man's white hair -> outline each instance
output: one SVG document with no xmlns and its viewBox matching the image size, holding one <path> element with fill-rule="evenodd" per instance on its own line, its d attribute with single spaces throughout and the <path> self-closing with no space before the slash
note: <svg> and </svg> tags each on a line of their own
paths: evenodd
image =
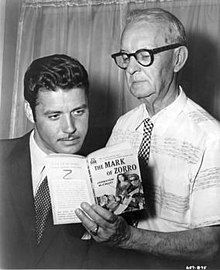
<svg viewBox="0 0 220 270">
<path fill-rule="evenodd" d="M 164 31 L 165 37 L 165 43 L 169 44 L 172 43 L 180 43 L 184 45 L 186 45 L 187 41 L 184 27 L 183 25 L 174 15 L 167 11 L 160 8 L 149 8 L 147 9 L 140 9 L 132 10 L 129 14 L 127 21 L 127 23 L 125 29 L 126 29 L 128 25 L 139 22 L 145 22 L 159 24 L 161 25 Z"/>
</svg>

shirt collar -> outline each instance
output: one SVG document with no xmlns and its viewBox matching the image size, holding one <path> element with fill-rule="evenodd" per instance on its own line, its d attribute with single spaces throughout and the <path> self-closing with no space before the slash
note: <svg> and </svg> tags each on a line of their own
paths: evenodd
<svg viewBox="0 0 220 270">
<path fill-rule="evenodd" d="M 34 159 L 37 163 L 39 163 L 43 164 L 44 162 L 44 160 L 47 155 L 44 151 L 40 149 L 40 148 L 37 144 L 34 138 L 34 130 L 33 130 L 30 135 L 30 147 L 31 153 Z"/>
<path fill-rule="evenodd" d="M 148 112 L 144 103 L 140 105 L 140 109 L 141 111 L 139 119 L 137 121 L 137 125 L 136 130 L 138 129 L 146 118 L 150 118 L 152 123 L 155 125 L 156 123 L 160 125 L 161 132 L 163 132 L 170 122 L 172 122 L 183 109 L 186 103 L 187 99 L 187 98 L 181 86 L 179 86 L 179 94 L 175 100 L 169 105 L 160 111 L 156 114 L 154 116 L 150 117 Z"/>
<path fill-rule="evenodd" d="M 34 192 L 38 184 L 39 178 L 40 173 L 41 175 L 42 170 L 45 165 L 45 159 L 47 155 L 45 152 L 40 149 L 36 142 L 34 138 L 34 130 L 33 130 L 30 135 L 30 145 L 31 163 L 32 180 L 33 186 Z"/>
</svg>

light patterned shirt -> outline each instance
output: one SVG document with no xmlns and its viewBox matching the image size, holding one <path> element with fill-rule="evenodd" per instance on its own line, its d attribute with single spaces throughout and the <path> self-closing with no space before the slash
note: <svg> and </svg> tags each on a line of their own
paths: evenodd
<svg viewBox="0 0 220 270">
<path fill-rule="evenodd" d="M 219 122 L 212 117 L 202 108 L 187 97 L 181 88 L 180 93 L 176 100 L 151 118 L 154 125 L 152 132 L 149 165 L 153 173 L 153 200 L 155 211 L 155 215 L 150 217 L 149 216 L 139 222 L 138 227 L 149 230 L 168 232 L 177 231 L 206 226 L 220 224 L 220 127 Z M 119 118 L 113 130 L 109 140 L 107 146 L 126 141 L 129 141 L 137 154 L 143 137 L 143 120 L 149 117 L 148 113 L 144 104 L 142 104 Z M 143 179 L 143 181 L 148 181 L 148 179 Z"/>
</svg>

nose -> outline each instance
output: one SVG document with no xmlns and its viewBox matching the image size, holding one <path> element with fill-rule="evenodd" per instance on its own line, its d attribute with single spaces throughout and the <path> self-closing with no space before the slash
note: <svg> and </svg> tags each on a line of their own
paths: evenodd
<svg viewBox="0 0 220 270">
<path fill-rule="evenodd" d="M 71 115 L 67 114 L 69 115 L 65 115 L 63 116 L 62 125 L 62 130 L 65 134 L 66 133 L 70 134 L 75 132 L 76 130 L 75 122 L 74 118 Z"/>
<path fill-rule="evenodd" d="M 137 61 L 134 56 L 131 56 L 130 59 L 129 63 L 126 69 L 126 73 L 127 72 L 131 75 L 135 73 L 136 72 L 140 71 L 141 69 L 140 65 Z"/>
</svg>

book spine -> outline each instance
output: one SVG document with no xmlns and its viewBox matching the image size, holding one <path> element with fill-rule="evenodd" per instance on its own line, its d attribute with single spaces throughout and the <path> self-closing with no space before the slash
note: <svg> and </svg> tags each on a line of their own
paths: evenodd
<svg viewBox="0 0 220 270">
<path fill-rule="evenodd" d="M 96 204 L 98 204 L 97 198 L 96 197 L 93 183 L 92 176 L 89 164 L 88 159 L 86 159 L 87 164 L 87 168 L 89 176 L 90 181 L 93 194 L 95 201 Z"/>
</svg>

